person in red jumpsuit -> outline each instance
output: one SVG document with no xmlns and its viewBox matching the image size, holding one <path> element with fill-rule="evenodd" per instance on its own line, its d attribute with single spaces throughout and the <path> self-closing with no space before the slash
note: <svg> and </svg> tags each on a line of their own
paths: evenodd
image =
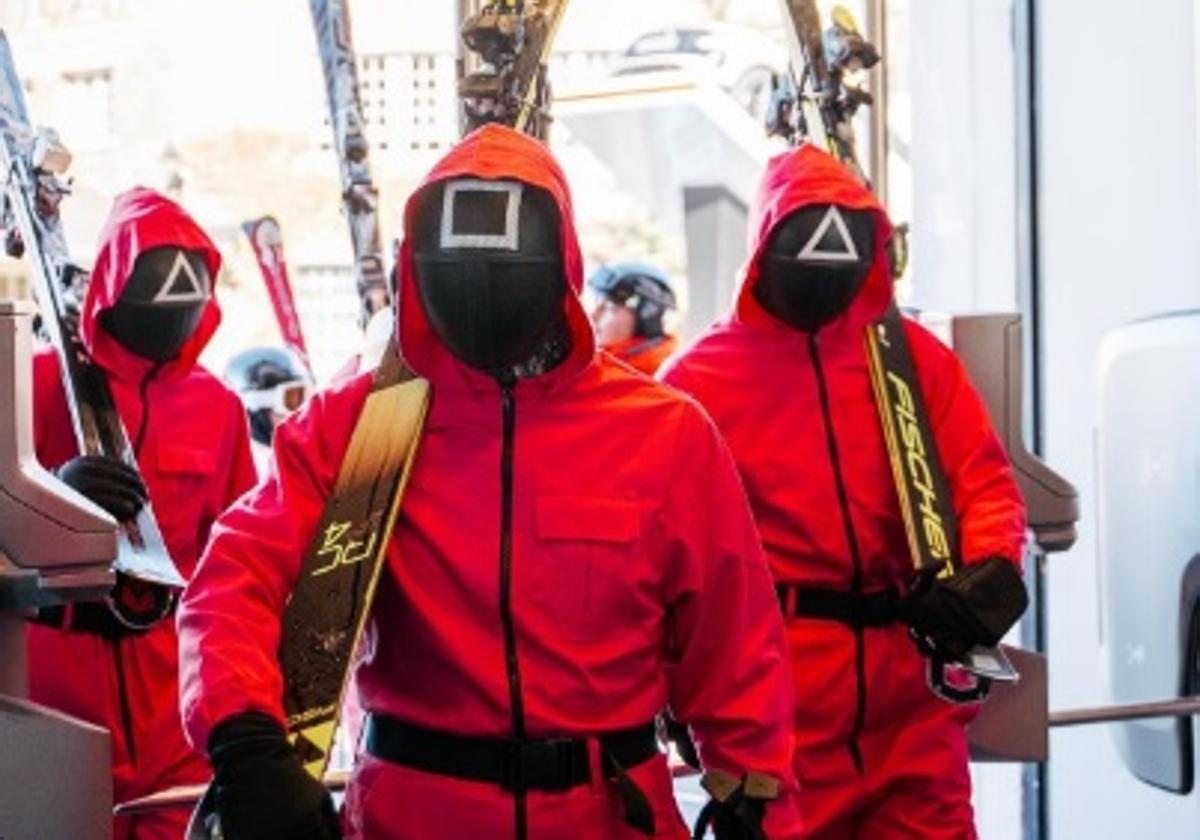
<svg viewBox="0 0 1200 840">
<path fill-rule="evenodd" d="M 190 574 L 219 514 L 255 481 L 245 415 L 237 397 L 196 361 L 220 322 L 220 312 L 212 291 L 222 261 L 216 247 L 180 206 L 149 189 L 137 188 L 118 196 L 106 224 L 80 316 L 80 339 L 92 361 L 103 371 L 138 462 L 139 473 L 110 458 L 80 455 L 63 391 L 57 352 L 46 346 L 33 357 L 36 450 L 39 460 L 69 485 L 121 520 L 134 517 L 149 498 L 171 559 L 185 578 Z M 209 773 L 203 756 L 191 750 L 184 737 L 176 702 L 178 679 L 177 635 L 171 614 L 141 632 L 124 625 L 104 603 L 90 603 L 47 611 L 29 630 L 30 698 L 112 731 L 114 800 L 120 802 L 178 784 L 203 782 Z M 115 822 L 115 840 L 179 840 L 188 814 L 163 812 Z M 112 596 L 135 606 L 139 598 L 153 599 L 153 592 L 125 579 Z"/>
<path fill-rule="evenodd" d="M 590 275 L 586 285 L 599 298 L 591 313 L 598 344 L 605 350 L 648 376 L 653 376 L 666 359 L 677 349 L 677 338 L 666 331 L 663 321 L 667 311 L 676 309 L 676 300 L 668 276 L 656 267 L 644 263 L 628 262 L 602 266 Z"/>
<path fill-rule="evenodd" d="M 767 567 L 732 459 L 715 429 L 693 402 L 598 352 L 581 300 L 581 260 L 565 178 L 546 147 L 507 127 L 487 126 L 471 134 L 441 160 L 407 204 L 398 263 L 398 340 L 406 361 L 432 384 L 431 408 L 376 595 L 355 679 L 368 720 L 346 798 L 344 829 L 348 837 L 386 840 L 686 838 L 665 757 L 656 747 L 653 719 L 668 706 L 690 723 L 719 804 L 714 814 L 720 837 L 797 840 L 801 835 L 791 764 L 791 691 L 784 631 Z M 303 770 L 285 741 L 277 649 L 281 615 L 372 380 L 366 373 L 322 391 L 276 430 L 272 473 L 221 519 L 180 607 L 183 715 L 190 738 L 213 759 L 216 810 L 228 840 L 336 836 L 325 792 Z"/>
<path fill-rule="evenodd" d="M 994 642 L 1025 606 L 1019 572 L 1025 526 L 1023 506 L 1008 460 L 979 397 L 955 354 L 919 325 L 906 319 L 904 326 L 960 524 L 962 558 L 967 565 L 958 582 L 910 589 L 914 569 L 869 376 L 864 330 L 892 304 L 893 286 L 886 248 L 892 228 L 878 201 L 842 164 L 808 144 L 771 161 L 761 185 L 752 230 L 756 236 L 734 309 L 664 369 L 662 379 L 696 397 L 721 429 L 739 466 L 786 615 L 795 690 L 795 762 L 809 839 L 974 838 L 965 728 L 977 711 L 975 705 L 954 705 L 934 695 L 927 684 L 926 661 L 910 636 L 910 626 L 949 656 L 977 643 Z M 1007 616 L 996 628 L 987 620 L 992 607 Z"/>
</svg>

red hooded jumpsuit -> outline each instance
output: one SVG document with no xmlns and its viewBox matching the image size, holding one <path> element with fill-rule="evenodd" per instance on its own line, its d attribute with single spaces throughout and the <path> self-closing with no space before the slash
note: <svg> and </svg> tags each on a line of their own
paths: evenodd
<svg viewBox="0 0 1200 840">
<path fill-rule="evenodd" d="M 381 580 L 356 681 L 364 709 L 422 727 L 465 735 L 512 737 L 521 726 L 530 738 L 583 737 L 644 724 L 669 704 L 692 724 L 705 764 L 740 776 L 752 770 L 784 780 L 784 795 L 767 809 L 773 839 L 801 837 L 792 778 L 786 642 L 768 572 L 732 460 L 715 429 L 694 403 L 598 353 L 580 300 L 581 262 L 564 175 L 542 144 L 508 129 L 490 125 L 467 137 L 434 168 L 425 184 L 456 177 L 517 179 L 550 192 L 561 210 L 564 265 L 572 290 L 565 303 L 573 344 L 568 358 L 544 376 L 519 380 L 510 392 L 448 354 L 425 319 L 415 288 L 411 242 L 400 248 L 399 340 L 410 365 L 433 384 L 432 406 Z M 252 707 L 282 717 L 280 672 L 276 657 L 282 610 L 371 382 L 365 374 L 320 393 L 276 431 L 274 470 L 220 520 L 180 610 L 184 720 L 193 743 L 201 746 L 221 719 Z M 495 784 L 426 773 L 361 754 L 347 796 L 346 829 L 351 838 L 428 840 L 514 837 L 517 796 Z M 616 786 L 595 771 L 595 739 L 589 738 L 593 781 L 563 792 L 527 791 L 529 839 L 634 840 L 645 836 L 625 823 Z M 659 754 L 631 769 L 630 776 L 650 800 L 659 837 L 686 838 L 664 757 Z M 404 224 L 411 232 L 414 202 L 410 199 Z"/>
<path fill-rule="evenodd" d="M 103 233 L 81 316 L 81 338 L 90 356 L 103 370 L 132 445 L 169 553 L 185 578 L 191 573 L 217 516 L 255 481 L 246 421 L 239 399 L 195 361 L 220 322 L 220 310 L 212 297 L 198 327 L 177 358 L 160 367 L 127 351 L 101 328 L 97 318 L 117 300 L 140 252 L 166 244 L 203 251 L 214 283 L 221 263 L 219 252 L 193 220 L 176 204 L 149 189 L 137 188 L 117 197 Z M 113 734 L 113 793 L 118 802 L 178 784 L 204 781 L 210 773 L 205 761 L 186 744 L 177 709 L 177 633 L 170 617 L 143 634 L 110 641 L 96 635 L 31 625 L 29 629 L 30 693 L 34 700 L 109 729 Z M 63 391 L 56 351 L 44 347 L 34 357 L 35 433 L 38 458 L 47 467 L 57 466 L 79 454 Z M 168 813 L 116 821 L 115 840 L 177 840 L 183 835 L 187 813 Z"/>
<path fill-rule="evenodd" d="M 847 591 L 870 592 L 906 584 L 914 572 L 868 374 L 863 327 L 881 316 L 893 297 L 885 246 L 892 228 L 877 200 L 840 163 L 809 144 L 771 161 L 761 185 L 752 232 L 751 254 L 734 311 L 667 366 L 661 377 L 698 398 L 722 431 L 737 461 L 776 581 Z M 829 839 L 974 838 L 965 730 L 976 708 L 952 705 L 932 695 L 926 683 L 925 662 L 901 624 L 859 630 L 832 620 L 800 617 L 788 621 L 795 690 L 796 765 L 808 837 Z M 904 323 L 960 523 L 962 558 L 969 563 L 999 555 L 1019 564 L 1024 534 L 1024 509 L 1004 451 L 990 425 L 986 411 L 955 354 L 919 325 Z M 760 255 L 776 225 L 802 206 L 821 203 L 874 211 L 878 227 L 874 266 L 848 312 L 812 335 L 790 328 L 767 313 L 752 294 Z"/>
</svg>

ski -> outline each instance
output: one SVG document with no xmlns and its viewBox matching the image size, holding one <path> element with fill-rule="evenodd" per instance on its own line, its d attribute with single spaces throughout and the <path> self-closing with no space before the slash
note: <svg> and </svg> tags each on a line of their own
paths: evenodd
<svg viewBox="0 0 1200 840">
<path fill-rule="evenodd" d="M 458 93 L 462 102 L 465 128 L 468 132 L 486 123 L 499 122 L 546 141 L 551 121 L 549 112 L 550 92 L 547 74 L 547 65 L 554 39 L 567 7 L 567 0 L 496 0 L 485 4 L 481 10 L 463 21 L 462 38 L 467 49 L 477 54 L 483 66 L 460 80 Z"/>
<path fill-rule="evenodd" d="M 285 687 L 283 701 L 289 738 L 308 774 L 323 780 L 337 729 L 341 707 L 352 674 L 353 657 L 364 631 L 402 498 L 417 450 L 429 399 L 429 384 L 409 371 L 395 352 L 389 352 L 379 366 L 316 530 L 304 556 L 297 581 L 283 615 L 279 656 Z M 216 840 L 221 836 L 210 784 L 194 810 L 187 834 L 189 840 Z"/>
<path fill-rule="evenodd" d="M 356 286 L 362 305 L 362 322 L 364 326 L 372 315 L 388 306 L 391 298 L 387 281 L 378 221 L 378 191 L 372 179 L 360 99 L 356 59 L 352 42 L 348 0 L 310 0 L 310 8 L 322 64 L 335 150 L 339 161 L 343 209 L 349 225 L 355 262 L 354 271 Z"/>
<path fill-rule="evenodd" d="M 898 307 L 893 303 L 881 319 L 867 328 L 866 343 L 872 384 L 913 564 L 919 576 L 946 579 L 962 566 L 957 518 L 954 510 L 950 486 L 938 454 L 929 417 Z M 1000 647 L 976 646 L 959 660 L 949 663 L 934 655 L 930 660 L 929 682 L 933 691 L 954 702 L 973 702 L 985 696 L 992 680 L 1015 681 L 1019 675 Z M 945 665 L 955 665 L 977 677 L 975 686 L 958 687 L 945 674 Z"/>
<path fill-rule="evenodd" d="M 823 30 L 815 0 L 780 0 L 791 63 L 791 75 L 776 79 L 767 125 L 769 134 L 781 136 L 793 143 L 806 139 L 828 151 L 852 169 L 865 184 L 866 178 L 857 158 L 853 121 L 859 107 L 872 104 L 873 100 L 868 92 L 848 82 L 847 75 L 870 68 L 880 61 L 880 54 L 861 34 L 852 15 L 842 6 L 834 7 L 831 26 Z"/>
<path fill-rule="evenodd" d="M 70 259 L 59 215 L 59 205 L 70 189 L 63 177 L 72 159 L 52 129 L 33 130 L 9 41 L 0 31 L 0 161 L 4 174 L 0 227 L 7 231 L 6 248 L 13 257 L 29 256 L 43 330 L 58 354 L 66 400 L 81 454 L 115 457 L 136 470 L 137 460 L 116 407 L 104 372 L 90 361 L 77 332 L 78 315 L 89 274 Z M 118 554 L 113 566 L 116 571 L 138 580 L 171 588 L 183 587 L 184 581 L 170 557 L 148 500 L 134 520 L 119 524 Z M 148 617 L 124 615 L 117 602 L 109 601 L 120 620 L 141 627 Z M 171 598 L 164 596 L 162 613 L 169 609 Z"/>
<path fill-rule="evenodd" d="M 335 735 L 342 699 L 352 671 L 353 655 L 366 623 L 410 467 L 418 448 L 422 424 L 430 400 L 429 384 L 410 371 L 397 353 L 394 336 L 373 379 L 371 392 L 356 424 L 334 488 L 304 559 L 300 576 L 285 611 L 279 655 L 284 678 L 284 702 L 288 732 L 305 767 L 317 779 L 324 774 Z M 536 43 L 542 57 L 558 19 L 540 18 L 535 28 L 548 37 L 525 42 L 527 48 Z M 545 73 L 533 62 L 534 72 L 516 78 L 529 85 Z M 519 125 L 521 113 L 515 110 L 508 113 Z M 554 3 L 559 15 L 565 4 Z"/>
<path fill-rule="evenodd" d="M 303 562 L 300 576 L 284 613 L 280 658 L 284 676 L 284 706 L 294 746 L 310 774 L 319 779 L 324 775 L 355 650 L 364 629 L 418 443 L 429 400 L 429 383 L 413 375 L 392 352 L 382 362 L 338 473 L 337 481 Z"/>
<path fill-rule="evenodd" d="M 251 244 L 269 294 L 284 343 L 302 359 L 311 372 L 306 345 L 291 286 L 283 250 L 282 233 L 278 221 L 270 215 L 251 221 L 244 222 L 242 228 Z"/>
<path fill-rule="evenodd" d="M 354 654 L 364 632 L 411 466 L 416 454 L 430 397 L 428 382 L 417 377 L 400 358 L 393 335 L 377 369 L 317 528 L 303 558 L 299 577 L 283 613 L 279 656 L 284 686 L 283 702 L 288 736 L 306 771 L 319 781 L 324 778 L 337 730 L 342 703 L 353 671 Z M 370 174 L 346 0 L 309 0 L 319 46 L 343 188 L 343 208 L 348 219 L 364 325 L 371 315 L 392 306 L 385 275 L 378 223 L 378 194 Z M 187 831 L 188 840 L 218 840 L 221 836 L 211 783 L 194 808 Z"/>
</svg>

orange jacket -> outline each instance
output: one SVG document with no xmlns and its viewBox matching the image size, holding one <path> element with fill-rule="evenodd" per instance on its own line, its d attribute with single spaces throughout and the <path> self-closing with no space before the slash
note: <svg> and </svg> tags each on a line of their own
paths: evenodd
<svg viewBox="0 0 1200 840">
<path fill-rule="evenodd" d="M 635 337 L 605 348 L 605 350 L 646 375 L 652 377 L 677 348 L 678 340 L 672 335 L 649 337 Z"/>
</svg>

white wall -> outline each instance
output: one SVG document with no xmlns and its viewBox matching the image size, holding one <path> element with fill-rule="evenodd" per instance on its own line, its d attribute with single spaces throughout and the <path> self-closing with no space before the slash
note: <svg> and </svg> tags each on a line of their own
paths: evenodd
<svg viewBox="0 0 1200 840">
<path fill-rule="evenodd" d="M 915 304 L 955 312 L 1013 310 L 1016 304 L 1016 178 L 1014 90 L 1014 54 L 1011 33 L 1012 0 L 915 0 L 910 3 L 908 73 L 912 92 L 913 250 Z"/>
<path fill-rule="evenodd" d="M 1104 332 L 1135 317 L 1200 305 L 1200 210 L 1197 182 L 1195 3 L 1191 0 L 1161 0 L 1136 4 L 1124 0 L 1040 0 L 1042 188 L 1041 200 L 1042 300 L 1045 322 L 1045 438 L 1048 460 L 1079 486 L 1083 516 L 1075 549 L 1052 559 L 1048 574 L 1051 709 L 1095 705 L 1105 702 L 1100 676 L 1096 574 L 1092 432 L 1095 422 L 1095 352 Z M 1194 838 L 1200 831 L 1200 802 L 1196 793 L 1187 798 L 1159 792 L 1135 780 L 1119 761 L 1108 732 L 1094 727 L 1058 731 L 1052 736 L 1049 788 L 1051 833 L 1056 840 L 1084 837 Z M 1180 360 L 1179 376 L 1200 376 L 1199 360 Z"/>
</svg>

